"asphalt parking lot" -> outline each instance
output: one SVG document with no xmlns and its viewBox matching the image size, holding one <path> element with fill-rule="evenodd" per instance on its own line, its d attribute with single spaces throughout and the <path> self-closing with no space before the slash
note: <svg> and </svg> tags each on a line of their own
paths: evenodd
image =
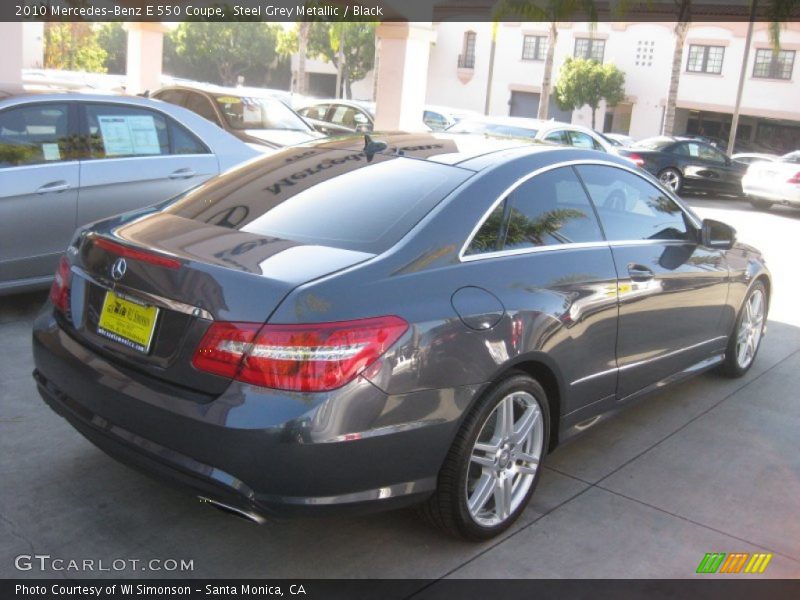
<svg viewBox="0 0 800 600">
<path fill-rule="evenodd" d="M 775 280 L 768 332 L 754 367 L 743 380 L 727 380 L 710 373 L 646 399 L 551 454 L 532 505 L 510 531 L 498 540 L 476 545 L 451 540 L 421 523 L 412 509 L 360 517 L 301 520 L 256 526 L 220 513 L 182 493 L 122 466 L 91 445 L 40 400 L 31 377 L 30 326 L 44 293 L 0 299 L 0 577 L 190 576 L 194 577 L 307 578 L 583 577 L 690 578 L 706 552 L 770 552 L 775 555 L 762 577 L 800 577 L 800 328 L 797 238 L 800 233 L 800 211 L 777 208 L 767 213 L 755 211 L 745 201 L 690 199 L 700 215 L 729 222 L 739 230 L 739 238 L 764 250 Z M 70 560 L 192 559 L 194 570 L 187 573 L 124 570 L 120 572 L 17 571 L 13 561 L 19 554 L 45 554 Z M 749 577 L 742 574 L 704 577 Z"/>
</svg>

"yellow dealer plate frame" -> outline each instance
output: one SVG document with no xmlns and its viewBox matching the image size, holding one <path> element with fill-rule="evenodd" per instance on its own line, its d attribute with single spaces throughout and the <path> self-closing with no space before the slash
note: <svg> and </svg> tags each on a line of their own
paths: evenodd
<svg viewBox="0 0 800 600">
<path fill-rule="evenodd" d="M 137 351 L 145 354 L 149 352 L 157 320 L 159 309 L 121 296 L 110 290 L 105 295 L 97 329 L 98 334 Z"/>
</svg>

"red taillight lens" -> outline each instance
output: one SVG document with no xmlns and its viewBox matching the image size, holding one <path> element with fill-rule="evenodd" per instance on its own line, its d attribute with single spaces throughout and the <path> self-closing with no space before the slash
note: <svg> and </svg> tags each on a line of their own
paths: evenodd
<svg viewBox="0 0 800 600">
<path fill-rule="evenodd" d="M 171 269 L 178 269 L 182 264 L 176 259 L 146 251 L 127 247 L 104 238 L 97 238 L 93 241 L 96 246 L 116 255 L 127 258 Z"/>
<path fill-rule="evenodd" d="M 71 274 L 70 265 L 66 255 L 62 255 L 57 267 L 54 280 L 50 290 L 49 298 L 55 307 L 63 313 L 67 313 L 69 308 Z"/>
<path fill-rule="evenodd" d="M 213 323 L 200 343 L 193 359 L 193 365 L 198 369 L 264 387 L 294 391 L 328 391 L 343 386 L 372 364 L 406 332 L 408 325 L 402 318 L 387 316 L 359 320 L 328 323 L 293 325 L 263 325 L 248 323 Z"/>
<path fill-rule="evenodd" d="M 631 153 L 627 155 L 627 158 L 632 162 L 638 167 L 643 167 L 645 163 L 644 159 L 639 155 L 635 153 Z"/>
<path fill-rule="evenodd" d="M 798 171 L 794 176 L 787 180 L 787 183 L 796 184 L 800 184 L 800 171 Z"/>
</svg>

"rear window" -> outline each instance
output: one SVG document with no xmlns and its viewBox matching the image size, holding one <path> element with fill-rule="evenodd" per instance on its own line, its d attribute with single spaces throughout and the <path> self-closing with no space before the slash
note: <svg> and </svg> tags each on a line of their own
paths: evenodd
<svg viewBox="0 0 800 600">
<path fill-rule="evenodd" d="M 378 254 L 386 250 L 398 241 L 451 191 L 470 176 L 472 172 L 454 167 L 419 160 L 375 155 L 368 161 L 364 153 L 324 152 L 291 149 L 262 160 L 243 171 L 238 170 L 230 175 L 216 179 L 168 207 L 166 211 L 180 216 L 269 237 Z"/>
</svg>

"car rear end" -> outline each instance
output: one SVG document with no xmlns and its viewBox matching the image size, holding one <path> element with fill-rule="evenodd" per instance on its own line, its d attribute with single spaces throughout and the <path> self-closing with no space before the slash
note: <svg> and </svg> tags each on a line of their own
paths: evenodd
<svg viewBox="0 0 800 600">
<path fill-rule="evenodd" d="M 391 404 L 386 393 L 363 373 L 393 346 L 410 336 L 408 323 L 394 312 L 341 320 L 334 313 L 324 322 L 272 322 L 269 318 L 294 289 L 373 260 L 377 252 L 280 237 L 261 231 L 266 213 L 284 204 L 270 199 L 272 191 L 284 199 L 301 194 L 279 175 L 286 166 L 308 175 L 303 160 L 320 161 L 320 154 L 305 148 L 271 159 L 278 172 L 254 164 L 221 177 L 163 210 L 152 209 L 109 220 L 77 235 L 59 264 L 49 301 L 33 325 L 34 380 L 44 400 L 92 442 L 119 460 L 187 487 L 195 494 L 256 521 L 264 515 L 288 515 L 331 508 L 364 510 L 365 503 L 381 499 L 380 508 L 410 501 L 433 490 L 435 475 L 450 439 L 431 428 L 382 427 L 373 408 Z M 452 167 L 431 164 L 437 183 L 442 172 L 447 182 L 436 186 L 427 202 L 411 212 L 401 204 L 402 213 L 413 223 L 467 175 Z M 331 166 L 347 173 L 366 166 L 362 156 L 352 167 L 343 153 L 333 153 Z M 362 195 L 373 204 L 374 183 L 368 182 Z M 344 185 L 356 196 L 356 185 Z"/>
<path fill-rule="evenodd" d="M 750 165 L 742 179 L 742 190 L 749 198 L 794 206 L 800 206 L 800 164 L 782 161 L 771 162 L 761 161 Z"/>
</svg>

